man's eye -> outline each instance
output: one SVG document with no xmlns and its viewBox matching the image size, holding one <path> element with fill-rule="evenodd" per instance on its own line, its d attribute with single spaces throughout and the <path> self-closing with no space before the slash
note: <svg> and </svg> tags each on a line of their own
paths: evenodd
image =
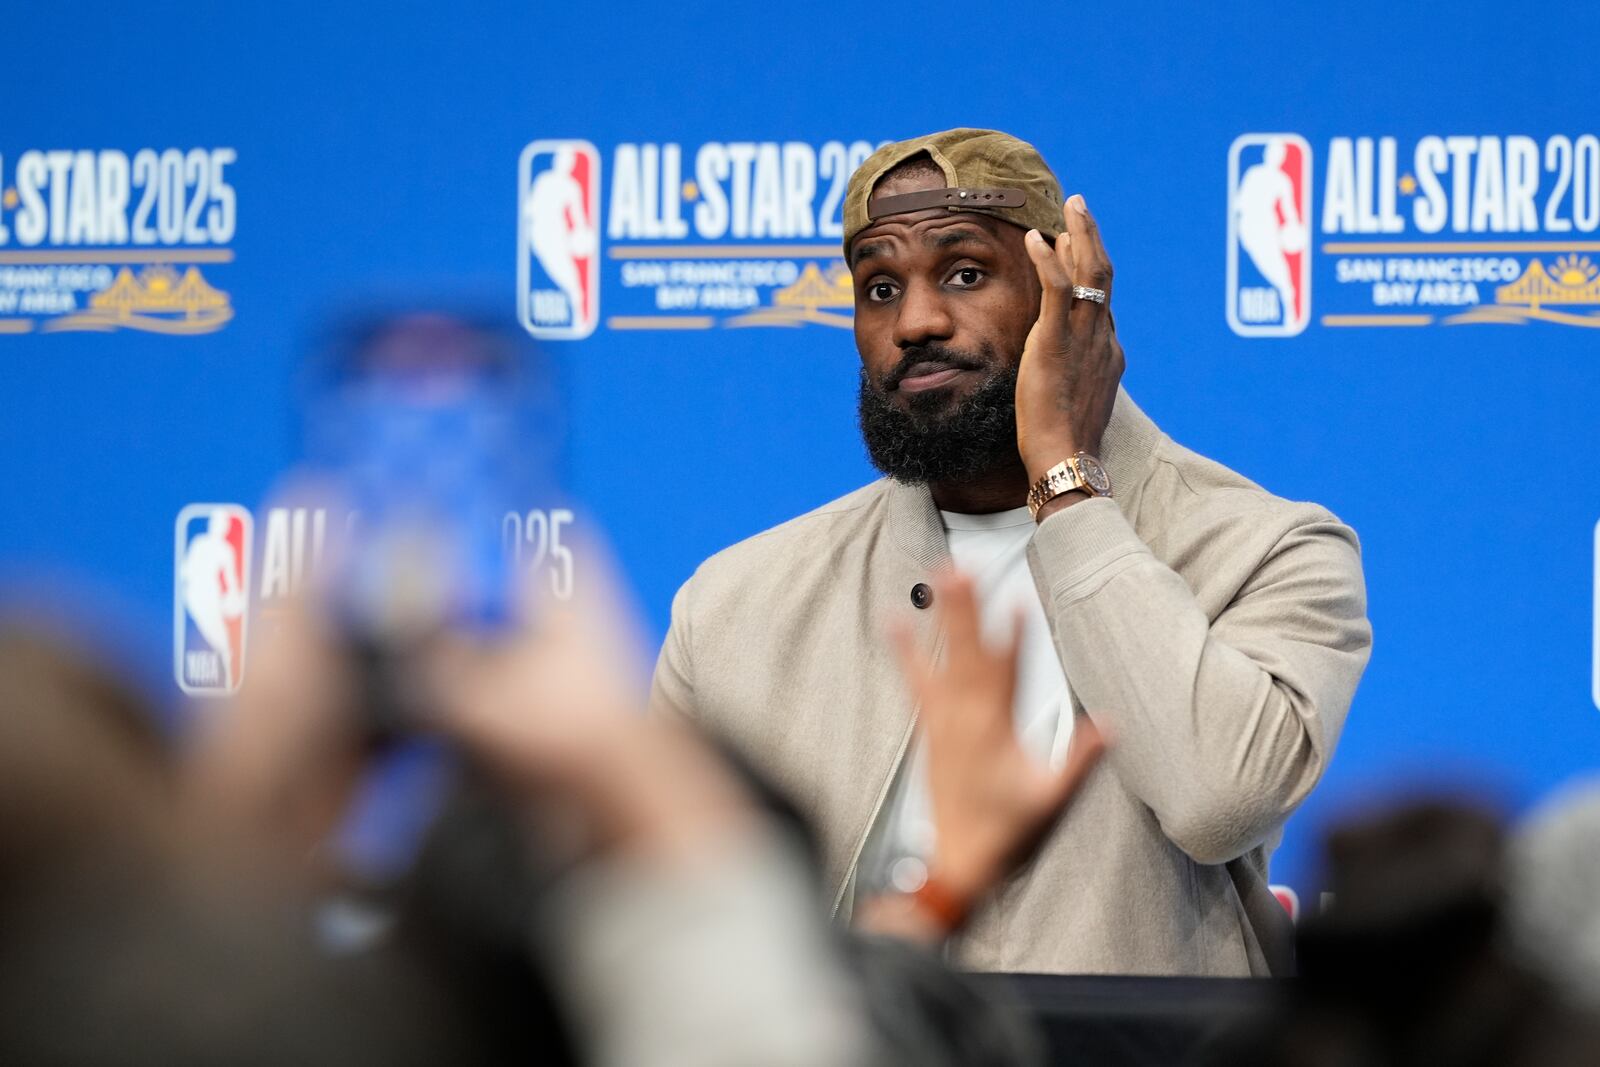
<svg viewBox="0 0 1600 1067">
<path fill-rule="evenodd" d="M 957 270 L 952 276 L 952 281 L 961 286 L 969 287 L 977 284 L 983 277 L 982 271 L 973 267 L 965 267 Z"/>
<path fill-rule="evenodd" d="M 870 299 L 877 302 L 882 302 L 893 298 L 897 288 L 891 283 L 881 281 L 870 284 L 867 291 Z"/>
</svg>

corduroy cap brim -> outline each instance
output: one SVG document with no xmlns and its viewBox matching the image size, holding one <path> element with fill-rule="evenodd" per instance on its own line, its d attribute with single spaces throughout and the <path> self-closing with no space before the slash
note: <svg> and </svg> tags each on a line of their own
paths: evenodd
<svg viewBox="0 0 1600 1067">
<path fill-rule="evenodd" d="M 1062 230 L 1062 194 L 1059 182 L 1033 145 L 1000 131 L 971 128 L 956 128 L 883 146 L 873 153 L 850 178 L 843 207 L 843 246 L 846 256 L 856 235 L 873 223 L 867 205 L 878 182 L 894 167 L 918 155 L 926 155 L 944 174 L 947 188 L 970 190 L 1016 190 L 1025 200 L 1020 206 L 994 206 L 969 197 L 950 203 L 948 210 L 988 214 L 1026 229 L 1036 228 L 1052 239 Z"/>
</svg>

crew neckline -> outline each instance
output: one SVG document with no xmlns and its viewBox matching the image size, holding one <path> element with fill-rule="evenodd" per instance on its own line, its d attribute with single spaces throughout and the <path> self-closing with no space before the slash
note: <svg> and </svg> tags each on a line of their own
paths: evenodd
<svg viewBox="0 0 1600 1067">
<path fill-rule="evenodd" d="M 1028 508 L 1024 506 L 1017 508 L 993 513 L 973 514 L 939 511 L 943 524 L 947 530 L 977 531 L 995 530 L 1034 525 L 1034 520 Z"/>
</svg>

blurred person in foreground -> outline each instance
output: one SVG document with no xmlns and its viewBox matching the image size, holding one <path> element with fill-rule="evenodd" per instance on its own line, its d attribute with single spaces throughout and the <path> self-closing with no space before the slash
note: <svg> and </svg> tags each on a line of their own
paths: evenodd
<svg viewBox="0 0 1600 1067">
<path fill-rule="evenodd" d="M 1551 979 L 1566 998 L 1581 1009 L 1600 1014 L 1600 776 L 1590 775 L 1565 785 L 1547 798 L 1517 826 L 1509 846 L 1507 873 L 1512 937 L 1520 956 Z"/>
<path fill-rule="evenodd" d="M 159 1063 L 167 1067 L 232 1064 L 429 1062 L 400 1055 L 421 1032 L 413 1014 L 385 1020 L 382 1013 L 423 1003 L 405 981 L 358 981 L 324 966 L 288 913 L 280 868 L 260 862 L 266 841 L 237 834 L 255 829 L 231 824 L 223 834 L 199 833 L 183 763 L 156 729 L 151 704 L 83 646 L 17 613 L 0 624 L 0 1062 L 79 1064 Z M 271 884 L 233 876 L 247 867 L 253 875 L 272 869 Z M 216 811 L 207 820 L 220 831 L 227 819 Z"/>
<path fill-rule="evenodd" d="M 1300 978 L 1280 990 L 1277 1010 L 1258 1030 L 1234 1036 L 1214 1049 L 1208 1062 L 1224 1067 L 1577 1067 L 1600 1063 L 1600 1013 L 1562 994 L 1564 969 L 1549 967 L 1519 946 L 1514 888 L 1522 875 L 1498 817 L 1473 806 L 1426 800 L 1347 822 L 1330 834 L 1326 851 L 1332 905 L 1300 927 Z"/>
<path fill-rule="evenodd" d="M 955 129 L 882 147 L 849 179 L 842 250 L 853 275 L 862 431 L 871 460 L 888 477 L 713 556 L 680 589 L 655 675 L 653 706 L 724 737 L 797 799 L 818 828 L 833 911 L 847 921 L 877 894 L 900 893 L 935 922 L 967 918 L 952 955 L 964 967 L 994 971 L 1241 975 L 1286 974 L 1292 967 L 1292 927 L 1268 888 L 1267 865 L 1285 820 L 1316 784 L 1330 761 L 1371 645 L 1356 535 L 1321 506 L 1287 502 L 1170 440 L 1119 386 L 1125 358 L 1111 312 L 1111 262 L 1082 195 L 1063 202 L 1060 185 L 1031 145 L 995 130 Z M 947 865 L 928 794 L 929 757 L 913 734 L 921 709 L 878 639 L 885 620 L 896 620 L 920 654 L 936 661 L 967 639 L 936 624 L 931 576 L 949 560 L 974 577 L 984 632 L 1007 633 L 1022 613 L 1014 730 L 1035 766 L 1060 766 L 1086 722 L 1104 731 L 1112 753 L 1018 878 L 980 901 Z"/>
<path fill-rule="evenodd" d="M 446 634 L 408 665 L 427 719 L 416 727 L 461 754 L 460 775 L 412 870 L 376 899 L 367 937 L 319 937 L 330 904 L 355 899 L 328 845 L 376 758 L 360 664 L 317 604 L 300 600 L 260 636 L 239 698 L 213 711 L 180 753 L 169 750 L 150 726 L 149 706 L 104 668 L 66 643 L 16 627 L 0 631 L 0 997 L 0 1058 L 12 1063 L 577 1063 L 610 1065 L 1029 1064 L 1038 1051 L 1024 1026 L 916 946 L 942 934 L 890 910 L 883 925 L 904 942 L 854 937 L 831 930 L 820 912 L 803 826 L 790 809 L 686 729 L 640 717 L 643 687 L 626 626 L 598 584 L 591 552 L 583 595 L 497 643 Z M 1034 825 L 1015 817 L 1010 795 L 941 758 L 938 791 L 967 815 L 947 836 L 977 879 L 1023 861 Z M 959 753 L 943 739 L 1008 709 L 1006 652 L 975 655 L 920 679 L 940 695 L 929 721 L 938 753 Z M 1056 810 L 1065 805 L 1097 752 L 1090 749 L 1047 787 Z M 986 730 L 1001 748 L 1014 747 L 1008 731 Z"/>
</svg>

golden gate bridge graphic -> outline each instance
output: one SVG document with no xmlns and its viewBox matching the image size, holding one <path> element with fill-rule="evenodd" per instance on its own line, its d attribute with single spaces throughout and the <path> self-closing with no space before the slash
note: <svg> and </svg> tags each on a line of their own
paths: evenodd
<svg viewBox="0 0 1600 1067">
<path fill-rule="evenodd" d="M 1575 326 L 1600 327 L 1600 309 L 1586 312 L 1559 310 L 1564 307 L 1580 307 L 1584 305 L 1600 305 L 1600 269 L 1586 256 L 1570 253 L 1557 259 L 1548 271 L 1540 259 L 1531 260 L 1520 277 L 1508 284 L 1495 288 L 1495 304 L 1485 304 L 1445 319 L 1446 324 L 1500 324 L 1521 325 L 1534 320 Z"/>
<path fill-rule="evenodd" d="M 132 329 L 172 334 L 200 334 L 218 330 L 234 316 L 229 295 L 207 283 L 196 266 L 189 266 L 181 276 L 170 266 L 158 264 L 142 269 L 136 277 L 127 267 L 122 267 L 110 285 L 89 297 L 89 308 L 48 322 L 43 328 L 47 331 L 109 331 L 117 329 Z"/>
<path fill-rule="evenodd" d="M 732 327 L 757 326 L 785 326 L 796 327 L 807 323 L 847 328 L 852 327 L 854 302 L 852 278 L 849 271 L 840 260 L 828 269 L 826 275 L 816 262 L 809 262 L 795 282 L 775 291 L 772 296 L 773 304 L 728 320 L 726 325 Z"/>
</svg>

